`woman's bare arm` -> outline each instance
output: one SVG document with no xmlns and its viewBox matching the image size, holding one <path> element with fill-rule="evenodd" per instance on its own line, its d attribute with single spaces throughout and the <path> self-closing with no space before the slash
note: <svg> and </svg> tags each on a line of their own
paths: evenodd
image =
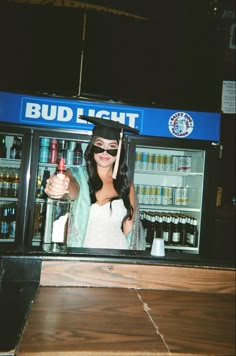
<svg viewBox="0 0 236 356">
<path fill-rule="evenodd" d="M 135 211 L 136 207 L 135 200 L 135 189 L 133 184 L 131 184 L 130 187 L 130 195 L 129 193 L 130 202 L 133 208 L 133 212 L 132 217 L 131 219 L 126 219 L 123 224 L 123 232 L 125 236 L 132 230 L 134 218 Z"/>
<path fill-rule="evenodd" d="M 64 179 L 68 179 L 69 177 L 68 191 L 68 195 L 71 200 L 75 200 L 78 196 L 79 195 L 80 187 L 78 183 L 75 178 L 74 178 L 69 170 L 67 170 L 66 173 L 66 178 Z"/>
</svg>

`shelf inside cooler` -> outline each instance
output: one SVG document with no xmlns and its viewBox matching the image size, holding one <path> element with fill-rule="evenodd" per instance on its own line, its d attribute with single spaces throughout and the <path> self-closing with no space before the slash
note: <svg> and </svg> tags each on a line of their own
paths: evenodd
<svg viewBox="0 0 236 356">
<path fill-rule="evenodd" d="M 165 246 L 165 250 L 180 250 L 184 252 L 195 253 L 197 254 L 199 251 L 197 247 L 180 246 L 175 246 L 167 245 L 169 246 Z"/>
<path fill-rule="evenodd" d="M 205 150 L 185 149 L 161 147 L 147 146 L 136 146 L 135 155 L 135 172 L 143 173 L 141 172 L 144 171 L 148 174 L 157 174 L 160 172 L 165 172 L 169 174 L 173 172 L 182 173 L 203 174 L 204 170 Z"/>
<path fill-rule="evenodd" d="M 51 169 L 55 168 L 56 171 L 58 164 L 48 163 L 43 163 L 39 162 L 38 165 L 40 167 L 46 168 L 44 167 L 46 167 L 50 169 L 51 167 Z M 74 167 L 78 167 L 78 165 L 73 165 L 67 164 L 66 166 L 67 168 Z"/>
<path fill-rule="evenodd" d="M 9 239 L 11 238 L 6 238 L 8 239 L 0 239 L 0 242 L 15 242 L 15 239 L 13 238 Z"/>
<path fill-rule="evenodd" d="M 7 197 L 0 197 L 0 206 L 2 205 L 11 204 L 11 202 L 17 202 L 18 200 L 18 198 L 16 197 L 11 197 L 5 196 Z"/>
<path fill-rule="evenodd" d="M 6 167 L 16 168 L 20 168 L 21 160 L 19 159 L 14 159 L 0 158 L 0 167 L 4 167 L 8 168 Z"/>
<path fill-rule="evenodd" d="M 179 176 L 203 176 L 203 174 L 202 172 L 190 171 L 192 172 L 180 171 L 166 171 L 148 170 L 135 170 L 135 174 L 139 174 L 150 175 L 150 174 L 155 175 L 162 175 Z"/>
<path fill-rule="evenodd" d="M 144 204 L 140 204 L 140 209 L 149 210 L 160 211 L 170 211 L 181 212 L 185 211 L 192 212 L 200 212 L 201 210 L 200 208 L 196 208 L 189 206 L 183 206 L 165 205 L 156 205 Z"/>
</svg>

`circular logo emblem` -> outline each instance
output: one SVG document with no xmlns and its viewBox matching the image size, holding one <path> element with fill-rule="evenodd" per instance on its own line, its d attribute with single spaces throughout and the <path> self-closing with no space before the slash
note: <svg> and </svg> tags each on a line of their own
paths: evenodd
<svg viewBox="0 0 236 356">
<path fill-rule="evenodd" d="M 188 114 L 183 112 L 175 112 L 170 118 L 168 124 L 169 130 L 174 137 L 183 138 L 189 136 L 193 130 L 194 124 L 192 117 Z"/>
</svg>

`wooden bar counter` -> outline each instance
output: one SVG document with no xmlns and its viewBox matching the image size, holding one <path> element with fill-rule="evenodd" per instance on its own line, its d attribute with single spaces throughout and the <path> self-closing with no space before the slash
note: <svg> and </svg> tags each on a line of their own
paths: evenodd
<svg viewBox="0 0 236 356">
<path fill-rule="evenodd" d="M 235 271 L 210 268 L 165 266 L 159 265 L 139 265 L 124 263 L 97 262 L 74 260 L 52 260 L 42 260 L 40 285 L 19 344 L 17 355 L 84 355 L 89 356 L 148 355 L 215 355 L 226 356 L 235 355 Z"/>
</svg>

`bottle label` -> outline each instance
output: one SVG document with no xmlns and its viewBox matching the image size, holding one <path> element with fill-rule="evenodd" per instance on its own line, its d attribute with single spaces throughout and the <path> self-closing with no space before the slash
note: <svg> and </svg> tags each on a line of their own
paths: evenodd
<svg viewBox="0 0 236 356">
<path fill-rule="evenodd" d="M 168 242 L 168 238 L 169 236 L 168 231 L 163 231 L 163 236 L 162 234 L 164 241 Z"/>
<path fill-rule="evenodd" d="M 180 240 L 180 233 L 178 232 L 173 232 L 172 237 L 172 241 L 175 242 L 179 242 Z"/>
<path fill-rule="evenodd" d="M 192 246 L 194 246 L 195 240 L 194 242 L 195 238 L 194 240 L 194 235 L 192 234 L 188 234 L 187 237 L 187 242 Z"/>
<path fill-rule="evenodd" d="M 65 241 L 67 230 L 67 222 L 69 217 L 69 213 L 67 213 L 64 215 L 59 217 L 59 219 L 58 219 L 53 222 L 52 237 L 52 242 L 63 243 L 65 243 Z"/>
</svg>

